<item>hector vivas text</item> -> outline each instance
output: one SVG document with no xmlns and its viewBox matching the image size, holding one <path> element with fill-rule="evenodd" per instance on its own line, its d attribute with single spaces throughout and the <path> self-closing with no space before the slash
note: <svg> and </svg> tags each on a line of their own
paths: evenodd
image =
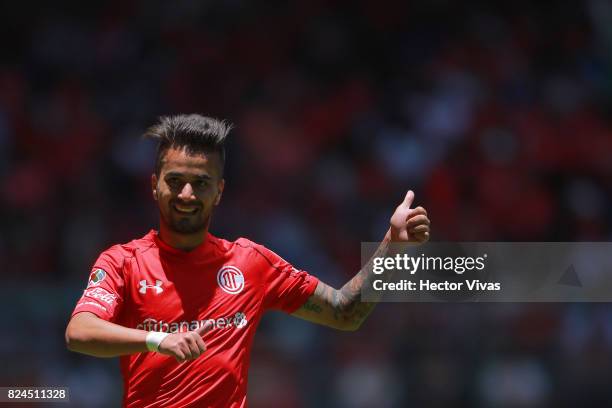
<svg viewBox="0 0 612 408">
<path fill-rule="evenodd" d="M 453 272 L 457 275 L 462 275 L 467 272 L 479 272 L 484 270 L 486 266 L 487 253 L 477 257 L 427 256 L 423 254 L 416 256 L 411 256 L 407 254 L 397 254 L 392 257 L 377 257 L 373 258 L 372 270 L 374 274 L 381 275 L 386 272 L 396 271 L 407 272 L 411 275 L 415 275 L 418 271 L 437 272 Z M 420 279 L 416 280 L 403 279 L 393 282 L 387 282 L 382 279 L 373 280 L 372 284 L 375 291 L 457 291 L 465 290 L 472 291 L 498 291 L 502 288 L 500 282 L 483 282 L 479 279 L 471 279 L 466 275 L 466 279 L 462 281 Z"/>
</svg>

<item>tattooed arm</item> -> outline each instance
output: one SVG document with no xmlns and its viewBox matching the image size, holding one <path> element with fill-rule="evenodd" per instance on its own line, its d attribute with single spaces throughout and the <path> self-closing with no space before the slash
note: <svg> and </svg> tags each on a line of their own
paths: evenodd
<svg viewBox="0 0 612 408">
<path fill-rule="evenodd" d="M 363 286 L 371 285 L 376 276 L 372 271 L 372 259 L 376 257 L 393 256 L 390 252 L 390 243 L 425 243 L 429 238 L 429 221 L 426 210 L 422 207 L 410 208 L 415 194 L 409 190 L 404 200 L 396 209 L 390 220 L 390 227 L 384 239 L 371 259 L 360 271 L 339 290 L 331 287 L 323 282 L 319 282 L 314 294 L 292 315 L 308 321 L 338 329 L 352 331 L 358 329 L 374 308 L 377 302 L 361 302 L 361 290 Z"/>
</svg>

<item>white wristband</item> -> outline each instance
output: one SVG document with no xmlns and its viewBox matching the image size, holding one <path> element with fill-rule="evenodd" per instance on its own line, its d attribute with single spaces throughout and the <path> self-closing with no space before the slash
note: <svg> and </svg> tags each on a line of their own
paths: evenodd
<svg viewBox="0 0 612 408">
<path fill-rule="evenodd" d="M 146 336 L 146 345 L 148 350 L 154 352 L 158 352 L 159 348 L 159 346 L 164 339 L 169 335 L 169 333 L 150 331 Z"/>
</svg>

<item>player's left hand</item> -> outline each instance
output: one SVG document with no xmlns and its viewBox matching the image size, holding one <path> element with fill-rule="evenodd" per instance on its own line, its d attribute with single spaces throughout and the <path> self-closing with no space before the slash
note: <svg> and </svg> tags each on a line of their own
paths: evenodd
<svg viewBox="0 0 612 408">
<path fill-rule="evenodd" d="M 159 345 L 159 353 L 171 356 L 175 358 L 180 363 L 196 359 L 202 355 L 206 350 L 207 348 L 202 338 L 202 336 L 213 328 L 213 324 L 208 320 L 206 323 L 195 330 L 191 331 L 173 333 L 168 335 Z"/>
<path fill-rule="evenodd" d="M 419 206 L 415 208 L 411 208 L 414 198 L 414 192 L 409 189 L 402 203 L 397 207 L 390 220 L 390 227 L 387 233 L 387 236 L 391 242 L 416 243 L 424 243 L 428 241 L 430 236 L 430 221 L 427 216 L 427 212 L 423 207 Z"/>
</svg>

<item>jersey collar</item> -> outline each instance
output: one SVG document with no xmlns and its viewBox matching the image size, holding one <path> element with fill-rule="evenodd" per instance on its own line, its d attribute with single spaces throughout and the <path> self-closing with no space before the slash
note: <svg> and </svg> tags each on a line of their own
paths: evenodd
<svg viewBox="0 0 612 408">
<path fill-rule="evenodd" d="M 158 248 L 165 253 L 179 256 L 185 259 L 190 259 L 197 258 L 205 254 L 210 245 L 209 244 L 210 239 L 211 241 L 212 235 L 208 231 L 203 241 L 200 245 L 189 251 L 187 251 L 173 247 L 164 242 L 159 236 L 158 232 L 156 230 L 152 230 L 148 233 L 152 238 Z"/>
</svg>

